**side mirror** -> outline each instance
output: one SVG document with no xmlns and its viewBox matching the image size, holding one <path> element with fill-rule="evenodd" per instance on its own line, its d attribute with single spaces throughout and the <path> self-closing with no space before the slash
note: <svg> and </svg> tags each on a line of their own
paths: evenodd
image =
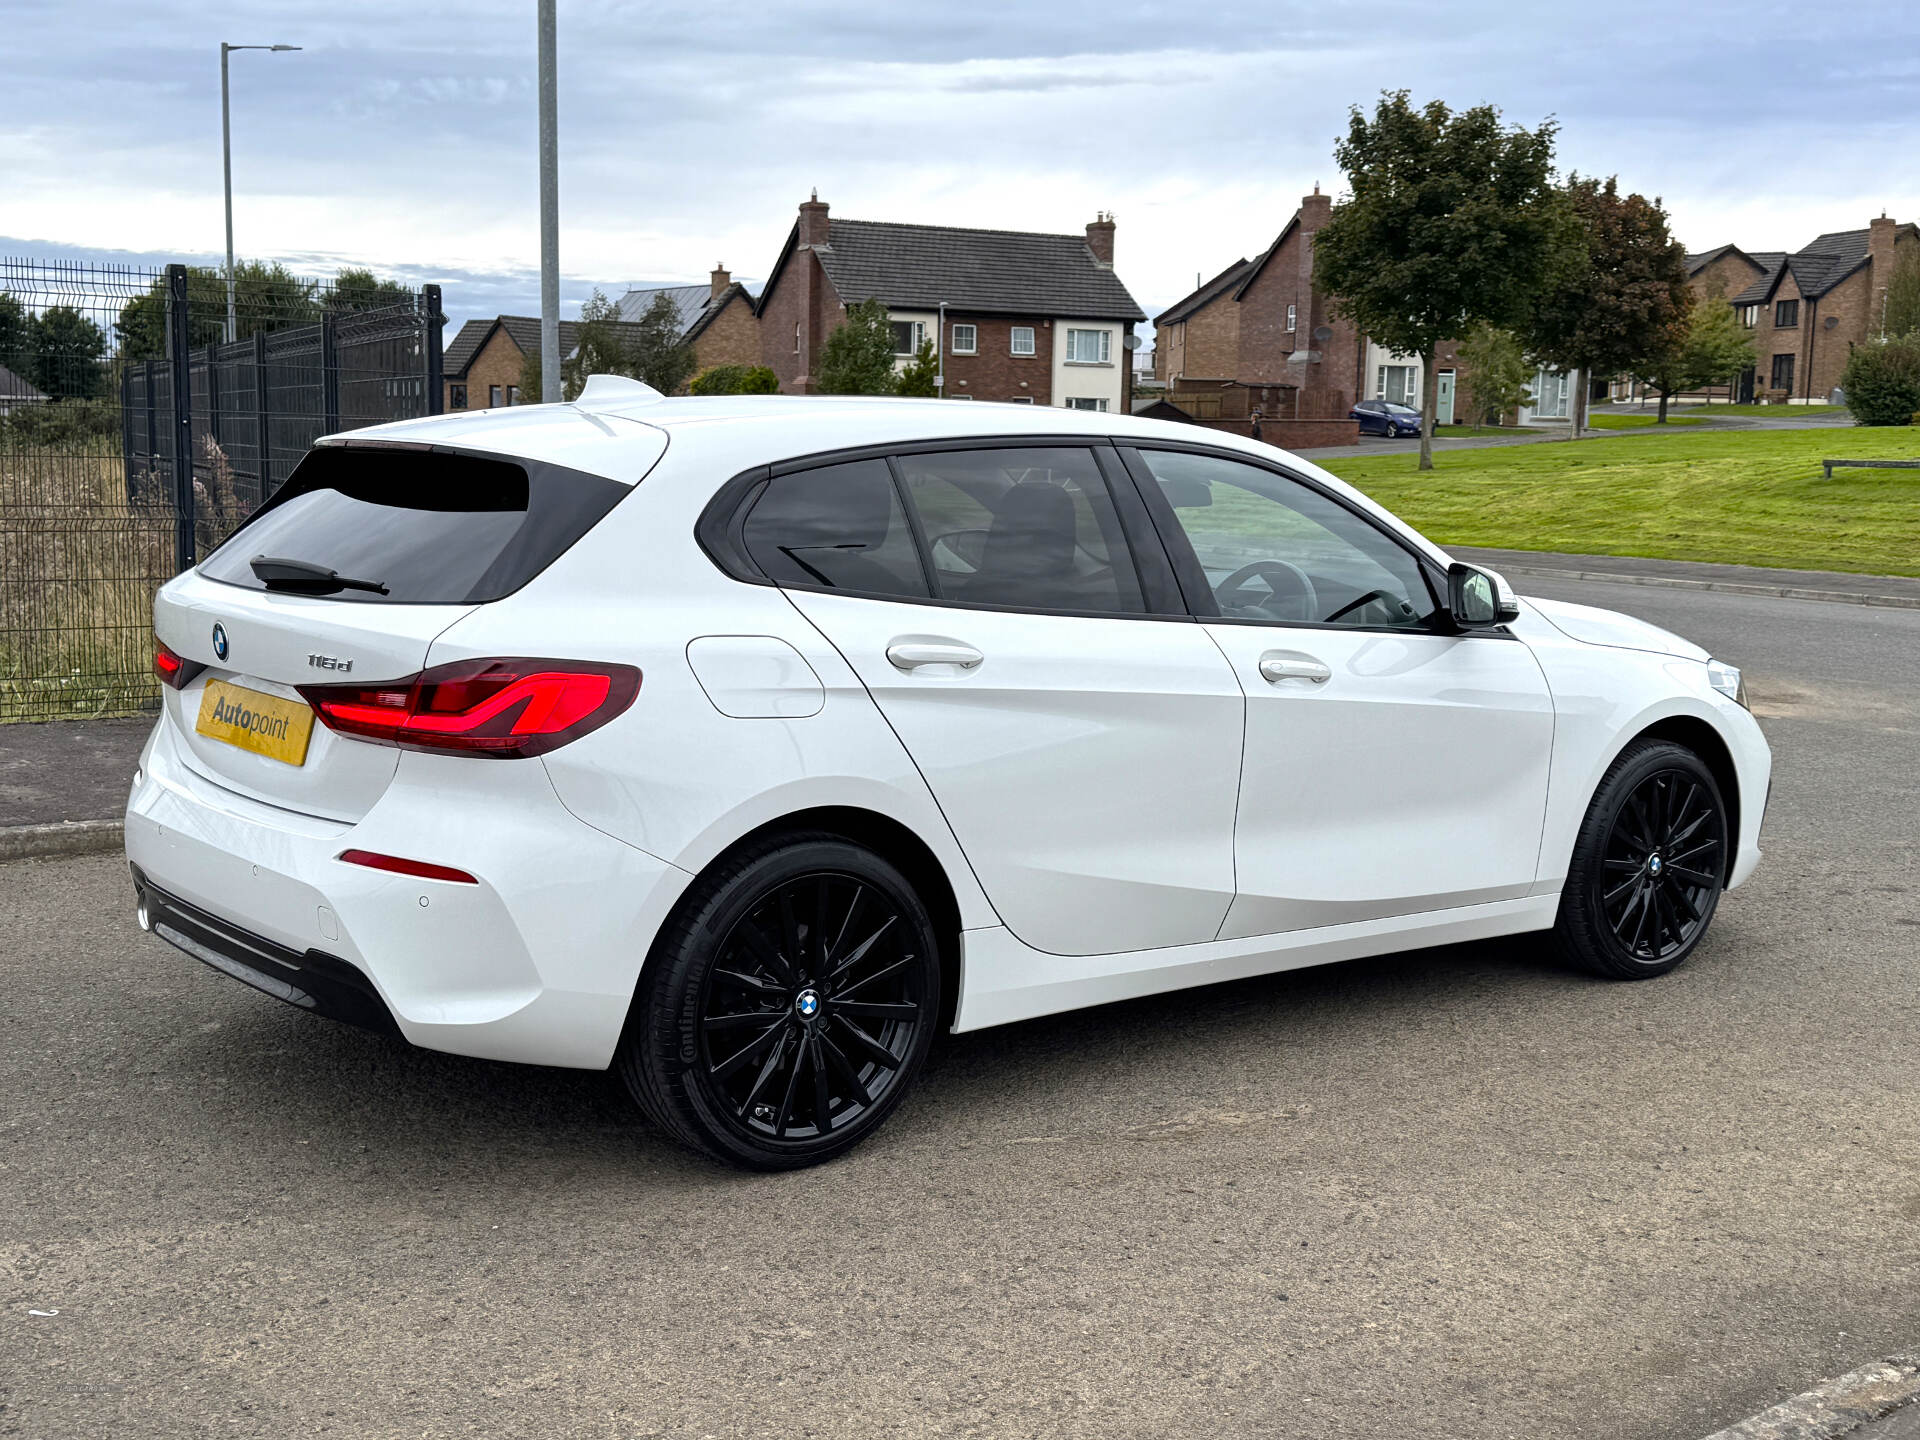
<svg viewBox="0 0 1920 1440">
<path fill-rule="evenodd" d="M 1448 608 L 1454 623 L 1462 630 L 1485 629 L 1508 623 L 1518 618 L 1520 613 L 1517 597 L 1505 580 L 1496 573 L 1457 562 L 1448 567 Z"/>
</svg>

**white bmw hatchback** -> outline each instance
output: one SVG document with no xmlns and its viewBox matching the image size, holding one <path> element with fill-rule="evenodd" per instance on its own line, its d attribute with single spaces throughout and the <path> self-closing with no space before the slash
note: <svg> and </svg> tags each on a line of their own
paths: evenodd
<svg viewBox="0 0 1920 1440">
<path fill-rule="evenodd" d="M 1720 895 L 1754 871 L 1771 760 L 1734 670 L 1673 635 L 1611 612 L 1513 597 L 1499 577 L 1460 564 L 1331 475 L 1267 446 L 1191 427 L 1045 408 L 812 398 L 663 399 L 635 383 L 595 379 L 579 402 L 409 421 L 322 440 L 267 506 L 155 602 L 164 707 L 132 785 L 125 835 L 143 927 L 281 1001 L 461 1055 L 620 1071 L 647 1115 L 681 1141 L 741 1166 L 787 1168 L 836 1155 L 872 1132 L 904 1096 L 939 1026 L 964 1031 L 1136 995 L 1401 949 L 1540 930 L 1601 975 L 1637 979 L 1671 970 L 1702 940 Z"/>
</svg>

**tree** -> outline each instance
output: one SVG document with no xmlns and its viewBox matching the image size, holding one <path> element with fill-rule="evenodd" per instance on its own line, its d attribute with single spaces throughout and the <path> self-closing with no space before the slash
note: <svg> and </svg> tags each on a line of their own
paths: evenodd
<svg viewBox="0 0 1920 1440">
<path fill-rule="evenodd" d="M 416 292 L 397 282 L 380 279 L 369 268 L 347 267 L 337 273 L 325 301 L 327 309 L 334 313 L 350 313 L 413 305 Z"/>
<path fill-rule="evenodd" d="M 1850 410 L 1857 424 L 1879 426 L 1914 424 L 1920 416 L 1920 331 L 1907 335 L 1865 342 L 1853 349 L 1840 381 Z"/>
<path fill-rule="evenodd" d="M 106 335 L 96 323 L 71 306 L 49 306 L 34 323 L 32 340 L 33 362 L 31 382 L 52 399 L 93 399 L 105 394 L 107 377 L 104 362 L 107 345 Z"/>
<path fill-rule="evenodd" d="M 588 377 L 595 374 L 636 376 L 635 357 L 624 334 L 617 303 L 596 288 L 582 305 L 573 348 L 562 361 L 562 398 L 571 401 L 580 394 Z M 522 395 L 532 401 L 541 397 L 538 350 L 523 363 Z"/>
<path fill-rule="evenodd" d="M 1887 337 L 1920 333 L 1920 244 L 1909 243 L 1898 251 L 1885 301 L 1882 331 Z"/>
<path fill-rule="evenodd" d="M 321 316 L 314 282 L 302 280 L 280 265 L 246 260 L 235 265 L 236 339 L 318 321 Z M 133 362 L 167 357 L 166 315 L 169 289 L 165 276 L 155 278 L 145 293 L 124 304 L 114 324 L 122 358 Z M 188 345 L 196 349 L 225 340 L 226 284 L 222 270 L 193 266 L 187 271 Z"/>
<path fill-rule="evenodd" d="M 1545 293 L 1538 300 L 1528 335 L 1530 351 L 1552 367 L 1579 372 L 1570 436 L 1577 436 L 1583 427 L 1588 386 L 1594 378 L 1649 369 L 1649 359 L 1683 348 L 1693 296 L 1687 281 L 1684 247 L 1672 238 L 1661 202 L 1636 194 L 1620 195 L 1614 176 L 1605 181 L 1573 175 L 1564 188 L 1565 205 L 1579 227 L 1579 240 L 1568 248 Z"/>
<path fill-rule="evenodd" d="M 1347 135 L 1333 151 L 1352 191 L 1314 238 L 1315 282 L 1336 297 L 1335 306 L 1378 344 L 1422 358 L 1424 416 L 1418 468 L 1432 469 L 1431 436 L 1437 404 L 1436 347 L 1441 341 L 1462 339 L 1480 322 L 1511 329 L 1523 327 L 1567 226 L 1552 183 L 1554 124 L 1549 121 L 1533 132 L 1505 125 L 1492 105 L 1454 112 L 1438 100 L 1415 110 L 1404 90 L 1383 93 L 1371 120 L 1353 107 Z"/>
<path fill-rule="evenodd" d="M 820 393 L 846 395 L 890 395 L 896 391 L 894 338 L 886 307 L 878 298 L 870 298 L 848 308 L 846 319 L 827 336 L 822 346 L 819 367 Z"/>
<path fill-rule="evenodd" d="M 1517 337 L 1511 332 L 1482 322 L 1459 345 L 1460 386 L 1466 412 L 1474 423 L 1499 423 L 1501 416 L 1531 402 L 1529 383 L 1536 368 L 1529 363 Z"/>
<path fill-rule="evenodd" d="M 778 393 L 779 386 L 777 374 L 770 367 L 729 364 L 709 368 L 692 381 L 689 392 L 694 395 L 771 394 Z"/>
<path fill-rule="evenodd" d="M 34 320 L 16 298 L 0 292 L 0 364 L 22 379 L 30 379 L 33 367 L 34 341 Z"/>
<path fill-rule="evenodd" d="M 628 372 L 666 395 L 677 394 L 693 375 L 697 362 L 692 344 L 685 337 L 679 313 L 667 291 L 657 292 L 648 309 L 635 326 L 626 344 L 632 367 Z"/>
<path fill-rule="evenodd" d="M 914 357 L 905 365 L 897 377 L 895 393 L 905 397 L 934 398 L 940 394 L 936 381 L 940 370 L 932 340 L 923 340 Z"/>
<path fill-rule="evenodd" d="M 540 403 L 543 398 L 543 372 L 540 352 L 537 347 L 523 357 L 518 382 L 518 393 L 526 403 Z"/>
<path fill-rule="evenodd" d="M 1633 370 L 1635 377 L 1660 393 L 1657 423 L 1667 423 L 1669 400 L 1674 393 L 1731 381 L 1747 366 L 1754 363 L 1755 353 L 1752 339 L 1726 301 L 1723 286 L 1695 304 L 1685 322 Z"/>
</svg>

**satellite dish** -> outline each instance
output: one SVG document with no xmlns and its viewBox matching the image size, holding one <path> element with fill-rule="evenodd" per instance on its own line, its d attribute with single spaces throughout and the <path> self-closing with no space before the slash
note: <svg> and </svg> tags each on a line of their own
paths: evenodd
<svg viewBox="0 0 1920 1440">
<path fill-rule="evenodd" d="M 1315 328 L 1312 333 L 1315 340 L 1322 343 L 1329 341 L 1333 336 L 1333 331 L 1330 326 L 1322 325 Z"/>
<path fill-rule="evenodd" d="M 1138 349 L 1142 343 L 1140 335 L 1130 333 L 1125 336 L 1122 347 L 1130 351 Z"/>
</svg>

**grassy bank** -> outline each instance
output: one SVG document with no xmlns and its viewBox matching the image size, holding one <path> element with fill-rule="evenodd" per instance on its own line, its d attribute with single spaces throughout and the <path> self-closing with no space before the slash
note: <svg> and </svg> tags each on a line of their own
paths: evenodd
<svg viewBox="0 0 1920 1440">
<path fill-rule="evenodd" d="M 1338 458 L 1321 462 L 1440 543 L 1920 576 L 1920 471 L 1839 471 L 1831 482 L 1820 479 L 1822 458 L 1920 458 L 1920 427 L 1886 429 L 1699 431 L 1437 452 L 1434 471 L 1419 472 L 1411 455 Z"/>
<path fill-rule="evenodd" d="M 1657 414 L 1640 414 L 1596 413 L 1589 415 L 1587 424 L 1592 428 L 1602 430 L 1635 429 L 1654 426 L 1659 423 Z M 1703 416 L 1670 414 L 1666 424 L 1674 426 L 1690 426 L 1702 423 Z"/>
</svg>

